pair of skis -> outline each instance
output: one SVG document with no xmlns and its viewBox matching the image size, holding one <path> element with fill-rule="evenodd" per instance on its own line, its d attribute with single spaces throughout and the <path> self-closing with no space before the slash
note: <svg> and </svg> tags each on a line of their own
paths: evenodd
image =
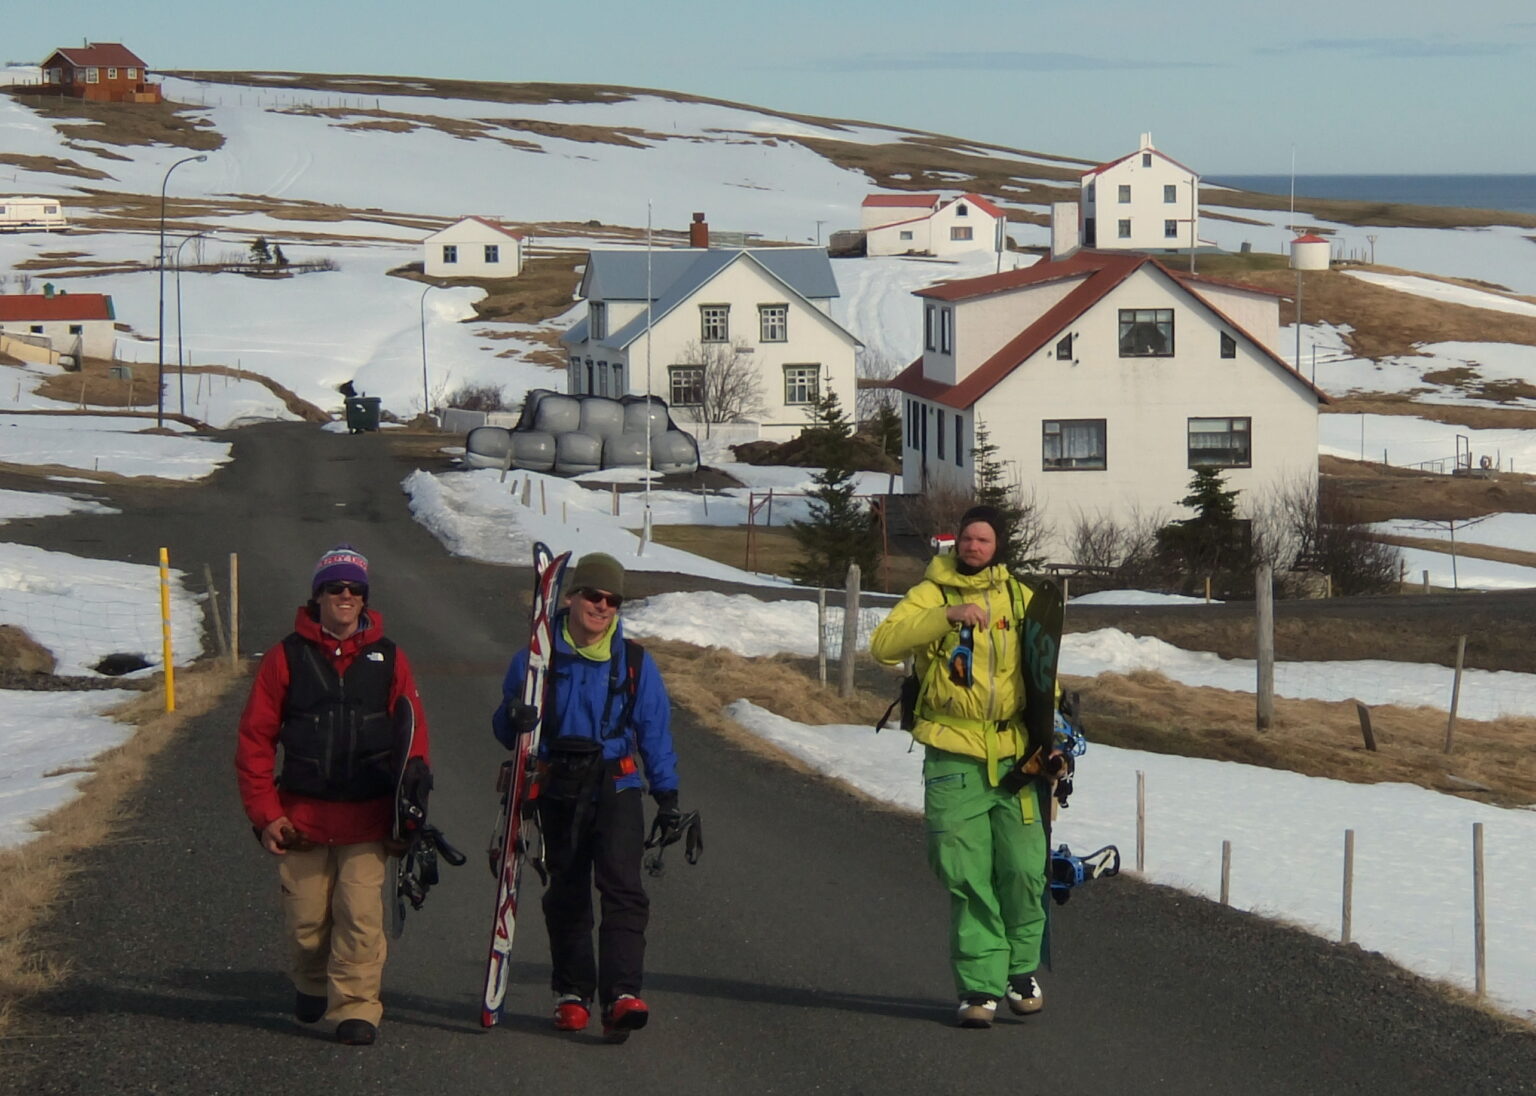
<svg viewBox="0 0 1536 1096">
<path fill-rule="evenodd" d="M 500 812 L 490 851 L 493 871 L 497 879 L 495 914 L 485 976 L 481 1018 L 482 1027 L 491 1027 L 498 1022 L 508 983 L 510 955 L 516 924 L 522 868 L 538 838 L 530 798 L 546 704 L 547 678 L 553 645 L 553 617 L 569 552 L 556 556 L 544 543 L 536 543 L 533 550 L 535 584 L 530 619 L 529 657 L 519 700 L 539 713 L 531 731 L 519 736 L 511 759 L 502 764 L 499 776 Z"/>
</svg>

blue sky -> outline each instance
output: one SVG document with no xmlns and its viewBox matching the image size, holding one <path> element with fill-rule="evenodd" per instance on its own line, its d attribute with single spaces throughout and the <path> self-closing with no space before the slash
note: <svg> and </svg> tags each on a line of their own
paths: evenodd
<svg viewBox="0 0 1536 1096">
<path fill-rule="evenodd" d="M 678 0 L 647 4 L 594 0 L 581 4 L 456 0 L 434 5 L 400 0 L 269 0 L 261 5 L 165 0 L 139 6 L 101 0 L 59 0 L 7 12 L 1 60 L 38 61 L 57 45 L 123 40 L 154 68 L 263 69 L 617 84 L 678 90 L 787 110 L 896 124 L 1051 153 L 1104 161 L 1134 149 L 1140 133 L 1205 175 L 1287 173 L 1294 145 L 1298 173 L 1536 172 L 1529 111 L 1536 100 L 1536 7 L 1527 0 L 1372 0 L 1292 0 L 1286 5 L 1188 0 L 1157 4 L 1144 0 L 979 0 L 950 6 L 895 0 L 789 0 L 757 5 Z"/>
</svg>

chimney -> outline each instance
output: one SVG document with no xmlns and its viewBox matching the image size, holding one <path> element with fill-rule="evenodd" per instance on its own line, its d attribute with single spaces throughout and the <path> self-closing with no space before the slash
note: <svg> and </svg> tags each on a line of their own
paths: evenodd
<svg viewBox="0 0 1536 1096">
<path fill-rule="evenodd" d="M 43 287 L 43 296 L 47 299 L 53 298 L 55 290 L 53 283 L 45 283 Z"/>
<path fill-rule="evenodd" d="M 696 211 L 693 215 L 692 223 L 689 227 L 689 248 L 708 248 L 710 244 L 708 224 L 705 220 L 705 213 Z"/>
<path fill-rule="evenodd" d="M 1140 135 L 1140 144 L 1139 148 L 1143 150 L 1153 148 L 1151 133 L 1147 132 Z"/>
</svg>

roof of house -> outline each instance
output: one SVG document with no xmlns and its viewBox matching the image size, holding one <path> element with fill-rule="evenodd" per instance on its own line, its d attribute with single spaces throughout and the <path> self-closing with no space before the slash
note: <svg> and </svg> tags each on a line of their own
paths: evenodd
<svg viewBox="0 0 1536 1096">
<path fill-rule="evenodd" d="M 861 203 L 863 207 L 920 207 L 931 208 L 940 201 L 941 195 L 934 193 L 904 193 L 900 194 L 874 194 L 866 196 Z"/>
<path fill-rule="evenodd" d="M 115 316 L 110 295 L 96 293 L 56 293 L 52 295 L 40 294 L 0 294 L 0 322 L 112 320 Z"/>
<path fill-rule="evenodd" d="M 507 228 L 498 222 L 478 215 L 467 215 L 424 238 L 423 242 L 429 242 L 440 234 L 467 222 L 475 222 L 510 238 L 520 240 L 524 238 L 523 234 Z"/>
<path fill-rule="evenodd" d="M 145 63 L 132 52 L 120 43 L 91 43 L 83 47 L 65 48 L 56 49 L 49 59 L 56 55 L 62 57 L 69 63 L 78 67 L 144 67 Z"/>
<path fill-rule="evenodd" d="M 962 200 L 968 201 L 984 212 L 994 217 L 1004 217 L 1003 211 L 991 202 L 978 194 L 968 192 L 961 195 L 951 203 L 946 203 L 949 205 Z"/>
<path fill-rule="evenodd" d="M 1284 296 L 1264 288 L 1177 272 L 1147 254 L 1132 252 L 1081 251 L 1058 261 L 1042 262 L 1021 270 L 945 283 L 915 292 L 916 297 L 952 302 L 972 299 L 1023 287 L 1065 280 L 1078 281 L 1058 302 L 954 386 L 923 377 L 921 356 L 890 382 L 890 386 L 918 397 L 959 409 L 968 408 L 1071 325 L 1138 270 L 1150 266 L 1168 278 L 1325 404 L 1329 398 L 1303 375 L 1191 287 L 1202 282 L 1269 295 Z"/>
<path fill-rule="evenodd" d="M 657 251 L 591 251 L 578 294 L 587 300 L 646 301 L 649 276 L 652 323 L 664 317 L 738 259 L 753 262 L 790 292 L 809 301 L 836 297 L 840 294 L 824 248 L 747 248 L 673 249 Z M 602 340 L 603 344 L 621 349 L 645 332 L 647 316 L 644 312 Z M 587 341 L 587 321 L 584 317 L 562 339 L 569 343 Z"/>
<path fill-rule="evenodd" d="M 1082 174 L 1084 178 L 1102 173 L 1137 156 L 1148 153 L 1156 155 L 1198 178 L 1198 173 L 1165 153 L 1149 146 L 1139 149 L 1109 162 L 1095 166 Z"/>
</svg>

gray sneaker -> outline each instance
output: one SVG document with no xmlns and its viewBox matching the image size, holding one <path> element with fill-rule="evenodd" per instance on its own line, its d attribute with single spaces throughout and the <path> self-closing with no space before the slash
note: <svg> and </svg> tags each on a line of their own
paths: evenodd
<svg viewBox="0 0 1536 1096">
<path fill-rule="evenodd" d="M 1011 975 L 1009 981 L 1009 987 L 1006 994 L 1006 998 L 1010 1011 L 1016 1015 L 1030 1015 L 1040 1012 L 1043 1008 L 1043 993 L 1036 979 L 1031 975 Z"/>
<path fill-rule="evenodd" d="M 965 1028 L 987 1028 L 991 1026 L 996 1013 L 997 1003 L 996 999 L 987 995 L 970 995 L 960 1000 L 956 1015 L 958 1026 Z"/>
</svg>

